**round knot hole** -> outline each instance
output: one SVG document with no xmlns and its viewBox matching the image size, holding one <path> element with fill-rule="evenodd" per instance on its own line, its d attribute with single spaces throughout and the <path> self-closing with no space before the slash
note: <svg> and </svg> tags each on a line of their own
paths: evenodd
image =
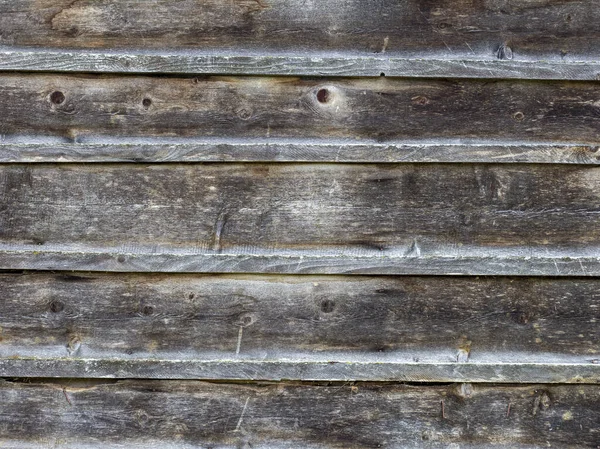
<svg viewBox="0 0 600 449">
<path fill-rule="evenodd" d="M 323 103 L 327 103 L 330 99 L 330 93 L 328 89 L 323 88 L 318 90 L 316 95 L 318 102 Z"/>
<path fill-rule="evenodd" d="M 53 104 L 58 105 L 64 103 L 66 98 L 63 92 L 59 91 L 54 91 L 50 96 L 50 100 Z"/>
</svg>

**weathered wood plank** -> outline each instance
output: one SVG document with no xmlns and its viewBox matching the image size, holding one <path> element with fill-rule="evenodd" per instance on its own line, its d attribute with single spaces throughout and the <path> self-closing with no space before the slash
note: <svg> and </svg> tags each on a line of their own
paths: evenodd
<svg viewBox="0 0 600 449">
<path fill-rule="evenodd" d="M 576 146 L 572 151 L 586 159 L 597 160 L 598 136 L 600 129 L 600 105 L 597 82 L 547 82 L 519 81 L 379 79 L 321 79 L 242 77 L 167 78 L 163 77 L 29 74 L 2 74 L 0 78 L 0 114 L 3 118 L 0 127 L 3 144 L 86 144 L 127 143 L 127 139 L 140 143 L 185 143 L 189 139 L 232 139 L 230 143 L 253 143 L 251 139 L 263 142 L 300 139 L 308 143 L 390 144 L 441 144 L 534 145 L 545 144 Z M 337 151 L 330 154 L 330 161 L 338 157 Z M 506 148 L 499 156 L 506 158 Z M 339 146 L 342 157 L 345 149 Z"/>
<path fill-rule="evenodd" d="M 396 277 L 234 276 L 90 274 L 1 274 L 2 312 L 0 319 L 0 376 L 79 377 L 120 377 L 246 379 L 456 381 L 485 382 L 600 382 L 600 336 L 597 331 L 600 318 L 600 280 L 592 279 Z"/>
<path fill-rule="evenodd" d="M 242 55 L 196 54 L 169 52 L 168 56 L 143 53 L 128 53 L 77 51 L 51 51 L 5 50 L 0 47 L 0 70 L 7 71 L 80 72 L 190 74 L 229 75 L 357 76 L 368 77 L 386 76 L 407 77 L 454 78 L 532 79 L 545 80 L 598 80 L 600 73 L 600 63 L 594 61 L 578 62 L 537 60 L 533 61 L 498 60 L 488 60 L 428 58 L 420 59 L 373 56 L 315 56 L 291 54 L 287 56 L 246 54 Z"/>
<path fill-rule="evenodd" d="M 436 2 L 383 0 L 372 6 L 356 0 L 309 2 L 290 0 L 207 0 L 188 0 L 174 4 L 168 0 L 2 0 L 0 4 L 0 45 L 2 49 L 0 68 L 13 70 L 152 71 L 177 73 L 334 74 L 377 76 L 382 72 L 396 76 L 508 77 L 594 79 L 600 72 L 598 38 L 600 31 L 600 13 L 594 0 L 540 0 L 533 2 L 475 2 L 468 0 Z"/>
<path fill-rule="evenodd" d="M 436 274 L 600 275 L 598 205 L 600 190 L 600 173 L 595 166 L 419 164 L 358 165 L 352 164 L 162 164 L 150 165 L 98 164 L 16 165 L 0 166 L 0 268 L 13 269 L 149 271 Z"/>
<path fill-rule="evenodd" d="M 119 142 L 91 143 L 87 142 L 65 143 L 60 137 L 56 142 L 38 143 L 0 143 L 0 163 L 75 162 L 225 162 L 326 162 L 371 163 L 416 162 L 460 163 L 487 162 L 498 163 L 516 163 L 600 164 L 597 145 L 508 143 L 394 143 L 334 141 L 310 139 L 261 139 L 253 138 L 245 139 L 209 138 L 193 141 L 177 139 L 149 139 L 143 142 L 138 139 L 121 138 Z"/>
<path fill-rule="evenodd" d="M 1 443 L 16 448 L 23 448 L 59 445 L 66 448 L 103 447 L 109 444 L 135 448 L 249 447 L 260 448 L 377 448 L 457 447 L 478 448 L 503 447 L 517 448 L 550 447 L 568 448 L 597 446 L 599 435 L 598 423 L 600 390 L 597 386 L 484 386 L 468 384 L 440 386 L 420 386 L 363 384 L 321 385 L 277 384 L 252 385 L 214 384 L 192 381 L 122 381 L 114 383 L 46 382 L 19 383 L 2 381 L 0 385 L 0 399 L 3 405 L 0 411 Z"/>
</svg>

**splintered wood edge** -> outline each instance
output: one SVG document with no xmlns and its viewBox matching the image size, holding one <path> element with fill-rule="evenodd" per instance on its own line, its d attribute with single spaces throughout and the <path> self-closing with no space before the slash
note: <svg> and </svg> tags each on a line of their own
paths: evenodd
<svg viewBox="0 0 600 449">
<path fill-rule="evenodd" d="M 405 363 L 383 362 L 275 360 L 211 360 L 113 359 L 19 358 L 0 359 L 0 377 L 134 378 L 157 379 L 180 379 L 266 381 L 296 380 L 301 381 L 389 381 L 412 382 L 466 382 L 489 383 L 555 383 L 600 384 L 600 364 L 594 363 L 518 363 Z"/>
<path fill-rule="evenodd" d="M 0 70 L 9 71 L 101 72 L 120 73 L 209 74 L 248 75 L 350 76 L 431 77 L 531 79 L 550 80 L 597 80 L 600 76 L 600 62 L 591 61 L 563 62 L 535 61 L 408 58 L 284 54 L 279 55 L 171 53 L 117 53 L 82 51 L 17 50 L 0 49 Z"/>
<path fill-rule="evenodd" d="M 157 138 L 141 142 L 123 142 L 65 143 L 61 142 L 37 143 L 0 143 L 0 163 L 29 163 L 84 162 L 88 163 L 121 162 L 157 163 L 162 162 L 325 162 L 358 163 L 520 163 L 600 164 L 598 146 L 570 144 L 486 143 L 461 144 L 443 143 L 375 143 L 282 141 L 275 139 L 267 141 L 224 139 L 194 142 L 162 142 Z"/>
</svg>

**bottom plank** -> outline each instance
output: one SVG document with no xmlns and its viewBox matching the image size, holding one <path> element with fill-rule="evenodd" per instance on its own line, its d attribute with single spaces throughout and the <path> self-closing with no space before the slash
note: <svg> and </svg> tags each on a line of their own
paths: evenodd
<svg viewBox="0 0 600 449">
<path fill-rule="evenodd" d="M 0 445 L 16 448 L 42 447 L 89 448 L 114 444 L 129 448 L 267 448 L 450 447 L 597 447 L 600 441 L 600 387 L 588 385 L 554 386 L 544 385 L 508 386 L 461 384 L 430 386 L 371 384 L 310 385 L 306 384 L 221 384 L 196 381 L 120 381 L 112 383 L 57 383 L 0 381 Z"/>
</svg>

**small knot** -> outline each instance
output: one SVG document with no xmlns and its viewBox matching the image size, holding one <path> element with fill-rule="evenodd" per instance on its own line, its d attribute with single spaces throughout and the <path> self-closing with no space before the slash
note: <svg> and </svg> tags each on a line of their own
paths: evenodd
<svg viewBox="0 0 600 449">
<path fill-rule="evenodd" d="M 334 311 L 335 307 L 335 303 L 333 300 L 329 299 L 324 299 L 321 303 L 321 311 L 324 313 L 331 313 Z"/>
<path fill-rule="evenodd" d="M 145 316 L 150 316 L 154 314 L 154 309 L 152 306 L 148 305 L 147 305 L 142 308 L 142 314 Z"/>
<path fill-rule="evenodd" d="M 319 103 L 327 103 L 330 99 L 330 93 L 328 89 L 323 88 L 318 90 L 316 96 Z"/>
<path fill-rule="evenodd" d="M 497 51 L 497 58 L 501 60 L 512 60 L 513 58 L 513 52 L 511 48 L 507 45 L 504 44 L 500 45 Z"/>
<path fill-rule="evenodd" d="M 63 92 L 59 91 L 56 91 L 50 94 L 50 100 L 53 104 L 58 105 L 63 104 L 66 98 Z"/>
<path fill-rule="evenodd" d="M 59 313 L 63 311 L 64 309 L 64 305 L 61 301 L 57 300 L 55 300 L 51 302 L 49 307 L 51 312 L 54 313 Z"/>
</svg>

